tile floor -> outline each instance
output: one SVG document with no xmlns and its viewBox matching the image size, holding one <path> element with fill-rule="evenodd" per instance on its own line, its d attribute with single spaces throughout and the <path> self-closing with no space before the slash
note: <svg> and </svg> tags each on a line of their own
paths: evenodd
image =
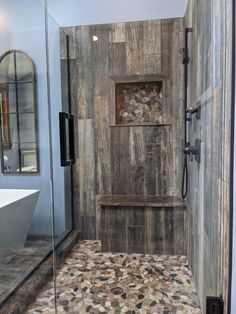
<svg viewBox="0 0 236 314">
<path fill-rule="evenodd" d="M 33 238 L 35 239 L 28 239 L 24 248 L 22 249 L 10 249 L 0 250 L 0 305 L 25 279 L 37 266 L 45 257 L 51 250 L 51 237 L 46 237 L 42 239 Z"/>
<path fill-rule="evenodd" d="M 101 253 L 101 243 L 98 241 L 80 241 L 69 255 L 64 263 L 57 273 L 58 301 L 58 313 L 74 313 L 78 314 L 89 313 L 93 314 L 102 313 L 124 313 L 128 314 L 143 313 L 163 314 L 174 313 L 178 314 L 185 313 L 193 314 L 196 313 L 201 314 L 195 288 L 187 262 L 186 257 L 182 256 L 163 256 L 109 253 Z M 51 313 L 55 313 L 54 308 L 53 283 L 49 282 L 43 291 L 40 292 L 36 300 L 28 309 L 26 313 L 31 314 L 41 313 L 46 314 Z"/>
</svg>

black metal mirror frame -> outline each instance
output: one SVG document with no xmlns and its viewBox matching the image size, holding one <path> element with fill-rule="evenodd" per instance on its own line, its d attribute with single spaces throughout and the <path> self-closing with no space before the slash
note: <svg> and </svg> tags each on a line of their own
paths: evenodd
<svg viewBox="0 0 236 314">
<path fill-rule="evenodd" d="M 2 108 L 0 108 L 0 134 L 1 156 L 1 173 L 9 175 L 15 174 L 32 175 L 40 173 L 39 162 L 38 132 L 37 114 L 36 97 L 36 74 L 35 67 L 33 61 L 30 56 L 21 50 L 13 49 L 6 52 L 0 56 L 0 65 L 4 58 L 10 54 L 13 54 L 14 58 L 14 82 L 7 81 L 0 84 L 0 93 L 5 87 L 5 91 L 11 83 L 15 87 L 16 99 L 16 112 L 18 139 L 17 143 L 18 145 L 19 171 L 11 171 L 5 166 L 4 157 L 4 148 L 11 148 L 10 131 L 10 126 L 9 115 L 13 113 L 8 112 L 2 114 Z M 28 113 L 34 114 L 34 118 L 35 146 L 35 150 L 36 158 L 35 156 L 36 166 L 36 171 L 22 171 L 23 166 L 22 164 L 22 160 L 21 143 L 27 143 L 32 144 L 34 142 L 21 142 L 20 135 L 19 114 L 25 114 L 19 112 L 18 84 L 25 83 L 32 83 L 33 106 L 33 110 L 30 112 L 25 112 Z M 25 56 L 31 64 L 32 72 L 32 80 L 28 81 L 24 81 L 20 82 L 17 78 L 16 53 L 19 53 Z M 8 109 L 9 107 L 8 96 L 7 90 L 5 93 L 5 102 L 8 102 Z M 7 134 L 6 129 L 9 133 Z M 5 125 L 3 129 L 4 122 Z M 5 134 L 2 133 L 5 132 Z"/>
</svg>

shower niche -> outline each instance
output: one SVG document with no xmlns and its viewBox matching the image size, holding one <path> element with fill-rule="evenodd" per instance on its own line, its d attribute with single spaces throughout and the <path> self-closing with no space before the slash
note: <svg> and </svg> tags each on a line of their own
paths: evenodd
<svg viewBox="0 0 236 314">
<path fill-rule="evenodd" d="M 162 81 L 157 81 L 153 82 L 135 82 L 115 83 L 115 103 L 116 125 L 138 125 L 159 124 L 163 124 L 163 104 Z"/>
</svg>

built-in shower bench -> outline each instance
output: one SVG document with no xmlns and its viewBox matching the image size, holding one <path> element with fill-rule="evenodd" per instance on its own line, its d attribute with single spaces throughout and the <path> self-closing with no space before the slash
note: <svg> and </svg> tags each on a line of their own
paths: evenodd
<svg viewBox="0 0 236 314">
<path fill-rule="evenodd" d="M 186 208 L 185 203 L 182 198 L 169 196 L 140 196 L 118 195 L 101 195 L 97 197 L 97 238 L 102 241 L 102 252 L 121 252 L 134 253 L 157 254 L 180 255 L 186 255 Z"/>
</svg>

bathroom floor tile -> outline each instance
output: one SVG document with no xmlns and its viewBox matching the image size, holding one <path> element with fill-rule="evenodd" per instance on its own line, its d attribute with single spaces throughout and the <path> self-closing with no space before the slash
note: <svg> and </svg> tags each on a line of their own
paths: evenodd
<svg viewBox="0 0 236 314">
<path fill-rule="evenodd" d="M 184 313 L 199 314 L 201 313 L 195 288 L 191 273 L 185 256 L 162 256 L 133 254 L 131 255 L 114 253 L 100 253 L 101 245 L 100 241 L 80 241 L 69 255 L 57 273 L 57 305 L 58 313 L 89 313 L 93 314 L 102 313 L 124 313 L 128 314 L 143 313 L 164 314 L 173 313 L 180 314 Z M 27 314 L 45 313 L 54 313 L 54 293 L 52 281 L 39 293 L 37 299 L 27 310 Z"/>
<path fill-rule="evenodd" d="M 7 297 L 18 287 L 37 266 L 45 257 L 51 250 L 51 238 L 49 237 L 42 239 L 37 240 L 36 236 L 33 240 L 27 241 L 24 248 L 20 249 L 8 249 L 0 250 L 0 303 L 4 302 Z"/>
</svg>

